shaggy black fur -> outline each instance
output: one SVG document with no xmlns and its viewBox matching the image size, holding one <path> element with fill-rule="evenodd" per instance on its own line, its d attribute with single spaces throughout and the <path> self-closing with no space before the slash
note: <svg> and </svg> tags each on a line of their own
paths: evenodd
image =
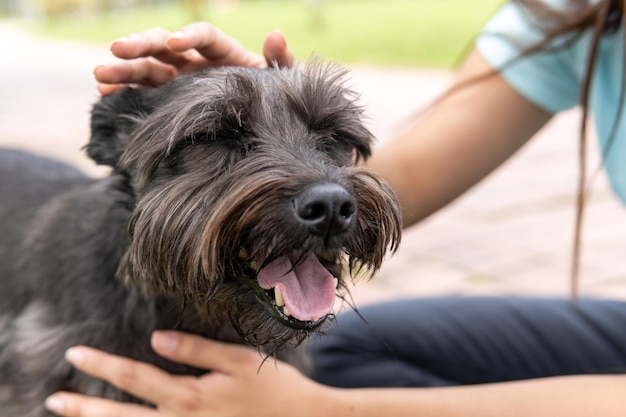
<svg viewBox="0 0 626 417">
<path fill-rule="evenodd" d="M 401 227 L 397 202 L 388 185 L 354 163 L 370 154 L 371 135 L 360 122 L 361 112 L 352 93 L 343 86 L 344 72 L 315 61 L 297 69 L 216 68 L 180 78 L 157 89 L 127 89 L 104 98 L 93 107 L 92 136 L 86 151 L 94 161 L 113 167 L 110 177 L 95 180 L 62 163 L 17 151 L 0 151 L 0 415 L 4 417 L 38 417 L 50 415 L 41 406 L 46 396 L 57 390 L 71 390 L 120 400 L 135 401 L 112 387 L 74 370 L 62 358 L 67 347 L 84 344 L 156 364 L 172 372 L 195 372 L 162 359 L 149 348 L 149 336 L 154 329 L 179 329 L 222 340 L 251 344 L 270 354 L 298 345 L 309 333 L 322 330 L 330 315 L 300 320 L 277 306 L 273 289 L 262 289 L 256 275 L 275 260 L 286 259 L 292 271 L 314 258 L 339 280 L 338 292 L 345 291 L 343 272 L 376 271 L 387 250 L 398 247 Z"/>
</svg>

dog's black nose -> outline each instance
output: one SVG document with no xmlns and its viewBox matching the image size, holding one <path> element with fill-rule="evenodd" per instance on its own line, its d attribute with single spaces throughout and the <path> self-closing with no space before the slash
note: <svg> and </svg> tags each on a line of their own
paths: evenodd
<svg viewBox="0 0 626 417">
<path fill-rule="evenodd" d="M 326 238 L 339 234 L 348 230 L 352 223 L 356 209 L 355 203 L 351 194 L 344 188 L 338 184 L 325 182 L 313 185 L 307 188 L 298 195 L 294 200 L 294 209 L 297 217 L 308 229 L 312 234 L 322 236 Z"/>
</svg>

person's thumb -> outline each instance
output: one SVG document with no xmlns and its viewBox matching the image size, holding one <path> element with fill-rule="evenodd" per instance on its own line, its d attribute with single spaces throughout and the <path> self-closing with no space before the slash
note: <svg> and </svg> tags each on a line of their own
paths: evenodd
<svg viewBox="0 0 626 417">
<path fill-rule="evenodd" d="M 280 67 L 291 67 L 294 62 L 294 56 L 287 44 L 285 36 L 280 30 L 274 30 L 266 36 L 263 47 L 263 54 L 269 66 L 273 66 L 275 62 Z"/>
</svg>

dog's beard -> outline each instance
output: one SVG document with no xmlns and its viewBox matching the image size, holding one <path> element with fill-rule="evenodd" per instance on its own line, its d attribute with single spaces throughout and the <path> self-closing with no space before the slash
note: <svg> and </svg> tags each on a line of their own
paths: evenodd
<svg viewBox="0 0 626 417">
<path fill-rule="evenodd" d="M 366 170 L 354 167 L 342 168 L 341 176 L 355 197 L 358 210 L 354 227 L 344 234 L 329 240 L 311 235 L 292 222 L 284 201 L 288 199 L 292 189 L 300 189 L 310 182 L 311 175 L 294 176 L 274 166 L 272 170 L 265 170 L 257 163 L 253 172 L 241 176 L 234 186 L 226 187 L 228 180 L 209 179 L 192 189 L 189 181 L 167 182 L 150 190 L 140 200 L 130 220 L 131 245 L 119 271 L 129 286 L 139 286 L 147 294 L 167 294 L 190 304 L 203 306 L 219 317 L 225 317 L 218 310 L 230 312 L 227 317 L 244 339 L 253 344 L 282 343 L 291 340 L 301 341 L 307 332 L 320 331 L 332 312 L 337 286 L 343 292 L 342 264 L 349 263 L 349 271 L 363 275 L 371 275 L 379 268 L 387 249 L 397 247 L 400 225 L 397 212 L 384 209 L 383 204 L 396 202 L 389 188 Z M 215 194 L 222 196 L 215 202 Z"/>
</svg>

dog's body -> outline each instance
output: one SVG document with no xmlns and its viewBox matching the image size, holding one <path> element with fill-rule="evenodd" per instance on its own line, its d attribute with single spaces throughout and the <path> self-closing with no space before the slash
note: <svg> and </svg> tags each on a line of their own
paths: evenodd
<svg viewBox="0 0 626 417">
<path fill-rule="evenodd" d="M 93 108 L 92 135 L 86 151 L 96 162 L 113 167 L 110 177 L 95 180 L 64 164 L 17 151 L 0 151 L 0 415 L 4 417 L 46 417 L 42 402 L 48 394 L 63 389 L 128 401 L 135 400 L 109 385 L 73 370 L 62 358 L 69 346 L 83 344 L 153 363 L 171 372 L 200 372 L 163 360 L 150 349 L 149 336 L 154 329 L 180 329 L 216 339 L 251 344 L 271 354 L 299 343 L 310 333 L 319 330 L 330 315 L 337 284 L 343 289 L 342 272 L 346 261 L 352 270 L 377 270 L 387 249 L 394 249 L 399 241 L 400 222 L 397 203 L 389 187 L 353 162 L 369 155 L 371 135 L 360 123 L 361 112 L 341 82 L 341 74 L 314 62 L 302 70 L 215 69 L 180 78 L 159 89 L 127 89 L 105 98 Z"/>
</svg>

